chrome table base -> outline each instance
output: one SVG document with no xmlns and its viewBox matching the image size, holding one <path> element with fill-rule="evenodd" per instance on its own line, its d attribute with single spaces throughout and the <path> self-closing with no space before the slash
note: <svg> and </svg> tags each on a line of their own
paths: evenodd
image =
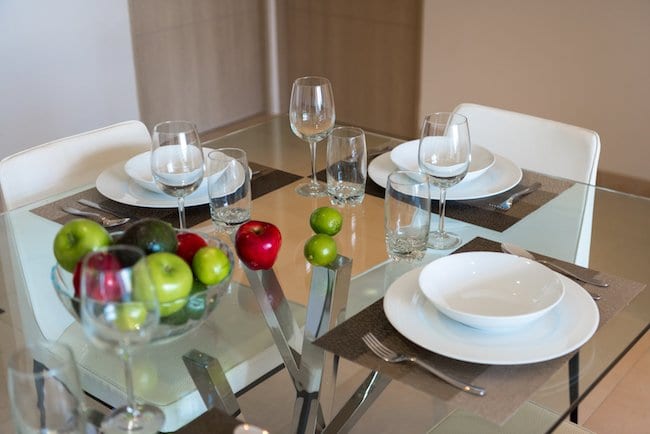
<svg viewBox="0 0 650 434">
<path fill-rule="evenodd" d="M 312 343 L 344 320 L 351 278 L 352 260 L 339 255 L 329 267 L 313 267 L 304 331 L 302 335 L 302 350 L 300 354 L 293 349 L 289 342 L 295 342 L 301 333 L 292 313 L 281 286 L 273 269 L 256 271 L 243 266 L 246 275 L 277 348 L 296 390 L 291 432 L 300 433 L 348 432 L 390 382 L 390 378 L 372 371 L 347 402 L 335 416 L 331 414 L 333 405 L 339 358 Z M 195 350 L 186 354 L 183 359 L 208 409 L 215 406 L 234 416 L 240 413 L 239 405 L 217 360 Z"/>
</svg>

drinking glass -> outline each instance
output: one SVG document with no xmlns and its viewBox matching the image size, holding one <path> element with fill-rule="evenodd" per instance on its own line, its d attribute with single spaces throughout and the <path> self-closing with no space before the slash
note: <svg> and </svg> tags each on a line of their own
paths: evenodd
<svg viewBox="0 0 650 434">
<path fill-rule="evenodd" d="M 14 423 L 18 434 L 29 433 L 84 433 L 86 428 L 85 408 L 83 404 L 83 396 L 76 364 L 73 354 L 68 346 L 60 343 L 43 341 L 39 343 L 30 345 L 13 353 L 9 358 L 7 376 L 9 397 Z"/>
<path fill-rule="evenodd" d="M 293 84 L 292 88 L 289 111 L 291 128 L 295 135 L 309 143 L 311 156 L 311 179 L 309 183 L 300 184 L 295 190 L 302 196 L 327 196 L 327 187 L 316 179 L 316 143 L 327 136 L 334 126 L 335 120 L 335 109 L 332 88 L 328 78 L 310 76 L 296 79 Z"/>
<path fill-rule="evenodd" d="M 147 343 L 159 322 L 159 308 L 151 273 L 144 252 L 137 247 L 124 245 L 114 245 L 85 255 L 82 265 L 80 281 L 81 285 L 81 320 L 84 331 L 91 341 L 99 347 L 116 351 L 123 361 L 127 399 L 126 405 L 116 409 L 102 421 L 102 429 L 107 432 L 116 433 L 157 433 L 164 421 L 163 413 L 156 406 L 135 403 L 131 363 L 131 351 L 133 346 Z"/>
<path fill-rule="evenodd" d="M 426 116 L 422 128 L 418 156 L 419 167 L 421 171 L 429 175 L 430 182 L 439 188 L 439 219 L 438 230 L 430 232 L 428 247 L 435 249 L 449 249 L 459 245 L 462 241 L 458 235 L 446 232 L 444 228 L 444 220 L 446 200 L 446 190 L 460 182 L 465 176 L 469 168 L 471 149 L 470 138 L 467 118 L 460 114 L 439 112 Z"/>
<path fill-rule="evenodd" d="M 327 192 L 333 205 L 355 205 L 361 203 L 364 197 L 367 174 L 367 154 L 365 134 L 362 129 L 354 127 L 337 127 L 332 130 L 328 138 L 327 149 Z"/>
<path fill-rule="evenodd" d="M 166 121 L 156 125 L 153 130 L 152 140 L 151 169 L 153 177 L 158 187 L 165 193 L 178 199 L 179 226 L 182 230 L 186 227 L 185 219 L 184 198 L 197 189 L 203 180 L 204 170 L 203 154 L 198 133 L 194 124 L 184 121 Z"/>
<path fill-rule="evenodd" d="M 412 171 L 398 171 L 391 172 L 388 178 L 385 193 L 385 208 L 384 219 L 387 250 L 389 257 L 396 260 L 418 260 L 423 257 L 427 247 L 431 214 L 430 209 L 430 187 L 427 176 L 423 173 Z"/>
<path fill-rule="evenodd" d="M 240 225 L 250 220 L 251 195 L 250 176 L 246 152 L 238 148 L 221 148 L 208 153 L 208 189 L 211 217 L 217 229 L 232 235 Z"/>
</svg>

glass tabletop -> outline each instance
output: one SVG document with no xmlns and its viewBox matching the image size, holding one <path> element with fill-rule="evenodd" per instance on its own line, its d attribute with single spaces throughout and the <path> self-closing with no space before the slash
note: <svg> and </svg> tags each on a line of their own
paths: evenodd
<svg viewBox="0 0 650 434">
<path fill-rule="evenodd" d="M 257 301 L 249 278 L 240 265 L 228 294 L 222 298 L 210 318 L 197 330 L 173 342 L 150 345 L 137 352 L 135 360 L 136 393 L 140 399 L 159 405 L 166 414 L 165 432 L 177 431 L 206 412 L 206 406 L 183 356 L 197 350 L 218 363 L 235 398 L 236 411 L 247 421 L 276 432 L 302 431 L 310 423 L 295 414 L 317 401 L 316 424 L 329 426 L 331 430 L 353 427 L 352 432 L 367 432 L 368 426 L 381 426 L 383 432 L 395 432 L 407 425 L 414 433 L 461 424 L 492 429 L 494 424 L 457 408 L 445 395 L 429 394 L 396 380 L 391 381 L 354 362 L 341 359 L 337 378 L 325 378 L 316 386 L 297 390 L 267 320 Z M 464 242 L 480 237 L 498 242 L 507 241 L 545 255 L 646 284 L 649 259 L 647 224 L 650 208 L 648 199 L 586 185 L 569 182 L 557 194 L 504 229 L 464 221 L 461 207 L 457 218 L 448 218 L 448 229 L 460 234 Z M 9 349 L 40 338 L 63 341 L 73 346 L 86 392 L 112 407 L 124 400 L 122 372 L 117 358 L 92 347 L 75 321 L 59 303 L 48 277 L 54 260 L 50 245 L 60 224 L 32 212 L 36 209 L 94 187 L 81 185 L 76 190 L 0 215 L 3 287 L 0 293 L 0 320 L 3 348 Z M 646 289 L 584 344 L 572 364 L 574 376 L 570 381 L 569 362 L 532 395 L 508 423 L 517 423 L 533 414 L 542 415 L 533 432 L 548 432 L 568 415 L 647 329 L 650 316 L 650 295 Z M 451 252 L 429 252 L 419 265 L 388 262 L 384 244 L 382 188 L 367 180 L 376 193 L 367 195 L 359 207 L 341 209 L 345 224 L 337 239 L 340 255 L 352 259 L 348 294 L 339 323 L 382 298 L 390 284 L 409 270 Z M 253 199 L 252 218 L 276 223 L 283 235 L 283 247 L 274 269 L 296 326 L 287 336 L 290 350 L 296 354 L 303 352 L 303 338 L 315 269 L 304 260 L 302 246 L 311 233 L 307 220 L 312 209 L 329 204 L 327 199 L 300 198 L 293 190 L 299 181 L 286 183 Z M 247 149 L 249 160 L 263 167 L 256 183 L 272 185 L 278 171 L 304 177 L 310 173 L 308 146 L 293 135 L 285 115 L 203 144 L 211 148 L 234 146 Z M 368 154 L 384 153 L 404 140 L 367 132 Z M 196 230 L 215 231 L 209 218 L 193 226 Z M 324 169 L 324 142 L 318 148 L 318 170 Z M 373 400 L 354 400 L 361 391 Z"/>
</svg>

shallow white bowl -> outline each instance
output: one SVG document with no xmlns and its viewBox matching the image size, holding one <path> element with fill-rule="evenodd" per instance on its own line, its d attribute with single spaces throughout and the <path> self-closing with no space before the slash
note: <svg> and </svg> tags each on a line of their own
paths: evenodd
<svg viewBox="0 0 650 434">
<path fill-rule="evenodd" d="M 534 261 L 508 254 L 492 252 L 469 252 L 455 254 L 438 259 L 425 266 L 419 276 L 419 286 L 424 294 L 440 312 L 455 320 L 475 328 L 487 330 L 504 330 L 518 328 L 541 317 L 560 302 L 564 294 L 564 287 L 556 273 Z"/>
<path fill-rule="evenodd" d="M 140 186 L 150 191 L 161 194 L 163 193 L 154 180 L 151 170 L 151 151 L 147 151 L 130 158 L 124 165 L 124 170 L 131 179 Z M 213 149 L 207 148 L 202 148 L 204 156 L 204 161 L 207 161 L 209 152 L 213 151 Z M 207 173 L 205 173 L 202 183 L 197 189 L 197 190 L 206 188 L 206 177 Z"/>
<path fill-rule="evenodd" d="M 396 166 L 402 170 L 419 171 L 418 156 L 419 140 L 404 142 L 393 149 L 390 154 L 391 159 Z M 466 175 L 461 182 L 463 183 L 470 182 L 486 172 L 489 168 L 493 166 L 496 160 L 494 154 L 487 149 L 477 145 L 472 145 L 471 150 L 471 161 L 470 166 Z"/>
</svg>

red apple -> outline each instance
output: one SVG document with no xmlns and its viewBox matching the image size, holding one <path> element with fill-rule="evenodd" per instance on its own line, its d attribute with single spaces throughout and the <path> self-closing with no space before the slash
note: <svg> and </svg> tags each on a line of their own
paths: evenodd
<svg viewBox="0 0 650 434">
<path fill-rule="evenodd" d="M 248 268 L 255 270 L 272 268 L 276 260 L 282 241 L 281 233 L 277 227 L 271 223 L 252 220 L 240 226 L 235 237 L 235 246 L 238 256 Z"/>
<path fill-rule="evenodd" d="M 86 286 L 87 296 L 93 299 L 103 301 L 115 301 L 121 298 L 119 271 L 122 267 L 118 259 L 110 253 L 99 252 L 97 253 L 92 253 L 86 262 L 86 272 L 88 275 L 86 279 Z M 75 269 L 75 273 L 73 277 L 73 284 L 75 288 L 75 296 L 80 297 L 81 279 L 81 263 L 84 261 L 79 261 Z M 90 277 L 97 273 L 101 273 L 101 279 L 95 279 Z"/>
<path fill-rule="evenodd" d="M 189 232 L 180 232 L 176 235 L 178 243 L 176 254 L 185 260 L 190 266 L 196 252 L 201 248 L 207 246 L 207 243 L 203 237 L 195 233 Z"/>
<path fill-rule="evenodd" d="M 79 260 L 74 268 L 73 279 L 74 297 L 81 299 L 81 268 L 83 261 Z"/>
</svg>

